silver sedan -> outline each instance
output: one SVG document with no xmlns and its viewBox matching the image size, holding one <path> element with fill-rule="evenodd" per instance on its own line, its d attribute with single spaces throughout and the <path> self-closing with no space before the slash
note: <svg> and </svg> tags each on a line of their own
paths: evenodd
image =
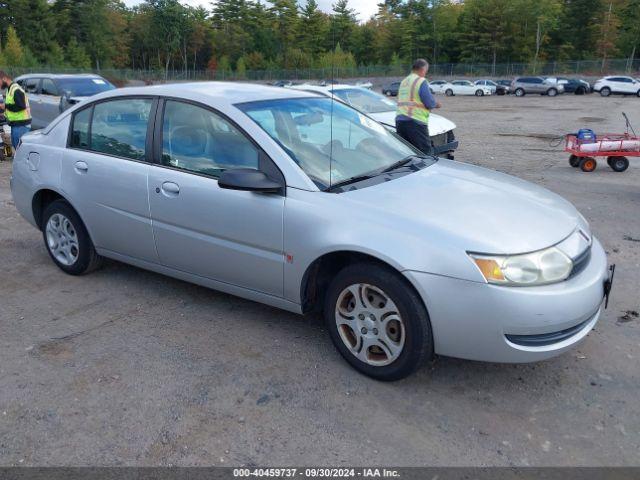
<svg viewBox="0 0 640 480">
<path fill-rule="evenodd" d="M 321 312 L 336 348 L 354 368 L 375 378 L 394 381 L 409 374 L 435 354 L 494 362 L 531 362 L 559 355 L 584 339 L 597 322 L 609 280 L 605 252 L 580 213 L 571 204 L 547 190 L 512 177 L 470 165 L 425 156 L 367 116 L 339 102 L 307 92 L 244 84 L 202 83 L 124 89 L 103 93 L 66 111 L 43 130 L 25 135 L 15 157 L 11 187 L 18 212 L 43 233 L 44 245 L 57 267 L 74 276 L 92 271 L 106 257 L 298 313 Z"/>
</svg>

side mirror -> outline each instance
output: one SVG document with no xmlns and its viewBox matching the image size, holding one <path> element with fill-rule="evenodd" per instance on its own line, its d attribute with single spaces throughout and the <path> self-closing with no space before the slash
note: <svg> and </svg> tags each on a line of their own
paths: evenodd
<svg viewBox="0 0 640 480">
<path fill-rule="evenodd" d="M 258 170 L 245 168 L 225 170 L 220 176 L 218 182 L 219 187 L 223 189 L 258 192 L 263 193 L 277 193 L 281 191 L 283 185 L 270 179 L 266 174 Z"/>
<path fill-rule="evenodd" d="M 70 105 L 71 92 L 67 90 L 65 90 L 60 97 L 59 109 L 61 113 L 68 109 Z"/>
</svg>

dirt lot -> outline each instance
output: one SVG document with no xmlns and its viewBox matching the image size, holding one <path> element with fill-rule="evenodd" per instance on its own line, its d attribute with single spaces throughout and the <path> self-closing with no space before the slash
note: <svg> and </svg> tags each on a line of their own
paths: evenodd
<svg viewBox="0 0 640 480">
<path fill-rule="evenodd" d="M 442 114 L 457 122 L 461 147 L 456 158 L 510 173 L 545 186 L 576 203 L 618 267 L 612 302 L 595 330 L 579 348 L 557 359 L 534 365 L 496 365 L 440 358 L 409 379 L 393 384 L 378 383 L 356 373 L 336 354 L 321 323 L 113 262 L 87 278 L 66 277 L 49 261 L 39 233 L 19 217 L 12 203 L 9 188 L 10 163 L 0 165 L 0 465 L 278 465 L 293 464 L 466 465 L 640 465 L 640 318 L 630 312 L 640 310 L 640 158 L 625 174 L 614 173 L 603 163 L 590 175 L 571 168 L 560 148 L 551 147 L 547 138 L 583 127 L 619 132 L 624 127 L 620 112 L 627 111 L 640 132 L 640 99 L 562 96 L 557 98 L 530 97 L 442 98 Z"/>
</svg>

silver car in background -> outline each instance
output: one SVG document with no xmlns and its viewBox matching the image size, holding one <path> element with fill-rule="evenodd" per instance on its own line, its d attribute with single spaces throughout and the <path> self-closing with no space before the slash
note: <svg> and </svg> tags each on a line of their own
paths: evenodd
<svg viewBox="0 0 640 480">
<path fill-rule="evenodd" d="M 597 323 L 608 284 L 607 258 L 583 216 L 568 202 L 545 189 L 510 176 L 467 164 L 424 156 L 376 121 L 340 102 L 308 92 L 244 84 L 198 83 L 124 89 L 103 93 L 68 110 L 43 130 L 25 135 L 14 160 L 11 186 L 16 208 L 43 236 L 44 244 L 54 263 L 66 273 L 77 275 L 91 271 L 106 257 L 297 313 L 322 312 L 330 337 L 343 357 L 358 371 L 384 381 L 403 378 L 436 354 L 495 362 L 530 362 L 554 357 L 581 342 Z"/>
<path fill-rule="evenodd" d="M 540 77 L 520 77 L 513 80 L 510 89 L 517 97 L 521 97 L 527 94 L 537 94 L 555 97 L 556 95 L 564 93 L 564 86 L 551 79 Z"/>
<path fill-rule="evenodd" d="M 93 74 L 43 74 L 36 73 L 19 76 L 14 80 L 21 85 L 28 95 L 32 118 L 32 129 L 44 128 L 62 112 L 78 102 L 97 94 L 117 88 L 101 76 Z"/>
</svg>

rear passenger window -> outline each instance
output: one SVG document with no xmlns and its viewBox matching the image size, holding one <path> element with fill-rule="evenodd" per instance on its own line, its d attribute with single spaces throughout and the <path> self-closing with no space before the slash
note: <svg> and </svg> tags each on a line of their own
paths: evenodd
<svg viewBox="0 0 640 480">
<path fill-rule="evenodd" d="M 73 122 L 70 146 L 76 148 L 89 148 L 89 124 L 91 117 L 92 108 L 88 108 L 78 112 L 74 115 Z"/>
<path fill-rule="evenodd" d="M 51 79 L 42 79 L 41 93 L 44 95 L 57 96 L 59 95 L 57 87 Z"/>
<path fill-rule="evenodd" d="M 152 99 L 132 99 L 128 98 L 103 102 L 95 104 L 91 125 L 90 143 L 89 147 L 92 151 L 137 160 L 144 160 L 148 122 L 152 104 Z"/>
<path fill-rule="evenodd" d="M 24 82 L 24 87 L 23 87 L 27 94 L 28 93 L 37 93 L 39 82 L 40 84 L 40 79 L 26 79 Z"/>
<path fill-rule="evenodd" d="M 259 163 L 259 156 L 257 148 L 238 130 L 230 123 L 222 117 L 209 110 L 191 104 L 174 101 L 166 101 L 163 119 L 161 164 L 197 173 L 218 177 L 224 170 L 232 168 L 249 168 L 258 169 Z"/>
</svg>

